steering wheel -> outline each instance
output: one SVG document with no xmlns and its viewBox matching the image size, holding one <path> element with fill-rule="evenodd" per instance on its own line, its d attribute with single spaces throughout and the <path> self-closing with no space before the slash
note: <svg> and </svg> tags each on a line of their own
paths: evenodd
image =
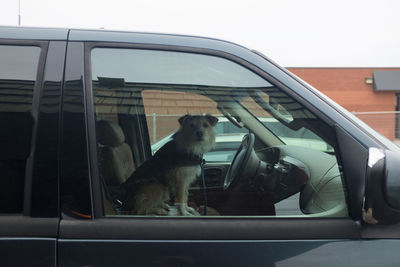
<svg viewBox="0 0 400 267">
<path fill-rule="evenodd" d="M 235 155 L 231 164 L 225 176 L 223 188 L 225 190 L 231 185 L 234 180 L 244 175 L 248 169 L 254 170 L 257 166 L 254 167 L 254 160 L 253 160 L 255 153 L 253 147 L 254 147 L 255 137 L 253 133 L 248 133 L 250 134 L 245 135 L 239 148 Z M 258 164 L 258 159 L 257 162 Z"/>
</svg>

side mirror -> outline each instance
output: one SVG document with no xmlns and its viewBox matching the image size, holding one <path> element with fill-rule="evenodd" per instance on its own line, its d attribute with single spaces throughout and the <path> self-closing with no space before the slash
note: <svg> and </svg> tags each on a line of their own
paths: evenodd
<svg viewBox="0 0 400 267">
<path fill-rule="evenodd" d="M 370 148 L 366 176 L 366 185 L 363 218 L 366 223 L 373 224 L 391 224 L 400 222 L 400 154 L 392 151 L 374 148 Z"/>
</svg>

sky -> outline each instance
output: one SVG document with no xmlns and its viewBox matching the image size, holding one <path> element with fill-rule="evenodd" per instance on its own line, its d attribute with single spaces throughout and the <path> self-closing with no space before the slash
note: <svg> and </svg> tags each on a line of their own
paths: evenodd
<svg viewBox="0 0 400 267">
<path fill-rule="evenodd" d="M 205 0 L 199 1 L 185 0 L 39 0 L 0 0 L 0 25 L 18 26 L 19 1 L 20 2 L 21 26 L 31 26 L 73 28 L 122 30 L 196 35 L 221 39 L 237 43 L 261 52 L 281 65 L 287 67 L 400 67 L 400 0 L 394 0 L 240 0 Z"/>
</svg>

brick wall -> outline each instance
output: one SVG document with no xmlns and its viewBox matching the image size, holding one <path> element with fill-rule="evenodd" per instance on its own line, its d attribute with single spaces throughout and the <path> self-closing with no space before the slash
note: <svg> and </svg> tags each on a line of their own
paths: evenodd
<svg viewBox="0 0 400 267">
<path fill-rule="evenodd" d="M 395 92 L 374 92 L 372 84 L 365 84 L 365 77 L 372 77 L 375 70 L 400 70 L 400 68 L 289 68 L 287 69 L 313 86 L 351 112 L 395 111 Z M 373 128 L 393 141 L 395 137 L 395 118 L 394 114 L 382 114 L 378 115 L 368 114 L 359 115 L 359 117 Z"/>
<path fill-rule="evenodd" d="M 211 114 L 220 114 L 216 107 L 216 103 L 205 97 L 190 93 L 165 91 L 149 90 L 142 93 L 147 120 L 147 124 L 151 141 L 153 143 L 159 140 L 179 128 L 179 124 L 178 121 L 179 117 L 185 114 L 200 114 L 204 113 Z"/>
<path fill-rule="evenodd" d="M 313 86 L 350 111 L 357 111 L 361 112 L 370 111 L 395 111 L 395 96 L 394 92 L 374 92 L 372 84 L 365 84 L 365 77 L 371 77 L 374 70 L 390 70 L 388 69 L 358 68 L 288 68 L 288 70 L 292 72 Z"/>
</svg>

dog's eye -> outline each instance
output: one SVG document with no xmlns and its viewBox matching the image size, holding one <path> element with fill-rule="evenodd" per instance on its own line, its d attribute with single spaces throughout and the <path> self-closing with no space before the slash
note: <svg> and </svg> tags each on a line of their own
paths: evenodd
<svg viewBox="0 0 400 267">
<path fill-rule="evenodd" d="M 207 128 L 209 125 L 205 123 L 203 125 L 204 128 Z"/>
</svg>

